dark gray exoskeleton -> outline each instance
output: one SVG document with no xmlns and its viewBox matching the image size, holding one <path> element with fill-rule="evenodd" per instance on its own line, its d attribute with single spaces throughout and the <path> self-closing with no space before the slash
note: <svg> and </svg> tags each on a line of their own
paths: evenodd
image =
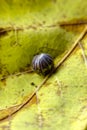
<svg viewBox="0 0 87 130">
<path fill-rule="evenodd" d="M 32 61 L 32 66 L 35 72 L 36 72 L 45 76 L 45 75 L 49 74 L 54 67 L 53 59 L 50 55 L 45 53 L 41 53 L 41 54 L 34 56 L 33 60 Z"/>
</svg>

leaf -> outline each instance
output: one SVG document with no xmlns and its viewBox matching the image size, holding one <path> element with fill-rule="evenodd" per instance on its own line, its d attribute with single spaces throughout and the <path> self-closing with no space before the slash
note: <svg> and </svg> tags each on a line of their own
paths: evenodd
<svg viewBox="0 0 87 130">
<path fill-rule="evenodd" d="M 0 2 L 0 67 L 0 122 L 0 130 L 6 129 L 17 130 L 23 130 L 27 129 L 34 130 L 40 129 L 45 130 L 51 129 L 60 130 L 77 130 L 83 130 L 87 129 L 87 105 L 86 101 L 87 97 L 86 91 L 87 85 L 86 77 L 87 77 L 87 61 L 86 57 L 87 53 L 86 35 L 87 31 L 86 26 L 86 9 L 87 3 L 85 0 L 82 4 L 81 0 L 72 1 L 68 0 L 66 2 L 66 4 L 64 0 L 60 1 L 56 0 L 51 1 L 47 0 L 46 2 L 38 0 L 36 1 L 24 1 L 20 0 L 16 1 L 4 0 Z M 44 78 L 32 71 L 31 64 L 32 59 L 34 55 L 42 52 L 49 53 L 54 57 L 55 67 L 56 72 Z"/>
</svg>

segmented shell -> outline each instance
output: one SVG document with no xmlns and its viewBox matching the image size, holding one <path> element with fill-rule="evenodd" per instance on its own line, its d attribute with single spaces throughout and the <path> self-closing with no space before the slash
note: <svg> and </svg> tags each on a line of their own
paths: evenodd
<svg viewBox="0 0 87 130">
<path fill-rule="evenodd" d="M 32 61 L 32 66 L 35 72 L 36 70 L 37 73 L 41 73 L 43 75 L 47 75 L 49 72 L 50 74 L 50 72 L 53 68 L 54 66 L 53 59 L 49 54 L 41 53 L 41 54 L 34 56 L 33 60 Z"/>
</svg>

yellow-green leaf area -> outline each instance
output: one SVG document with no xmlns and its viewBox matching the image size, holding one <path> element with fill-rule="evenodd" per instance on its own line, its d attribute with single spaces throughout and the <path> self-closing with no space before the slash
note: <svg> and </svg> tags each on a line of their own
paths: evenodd
<svg viewBox="0 0 87 130">
<path fill-rule="evenodd" d="M 87 66 L 87 30 L 85 33 L 81 40 L 77 40 L 82 33 L 87 24 L 87 1 L 78 0 L 74 1 L 68 0 L 67 1 L 63 0 L 46 0 L 48 1 L 40 0 L 1 0 L 0 3 L 0 130 L 37 130 L 41 129 L 44 130 L 86 130 L 87 128 Z M 51 76 L 44 82 L 45 77 L 41 75 L 35 73 L 32 69 L 31 62 L 34 55 L 41 53 L 48 53 L 52 56 L 54 60 L 55 68 L 66 55 L 77 41 L 79 41 L 77 46 L 73 50 L 71 54 L 65 59 Z M 41 88 L 37 89 L 40 84 Z"/>
<path fill-rule="evenodd" d="M 85 126 L 87 121 L 86 117 L 87 115 L 86 109 L 86 105 L 87 93 L 86 94 L 87 88 L 87 79 L 86 81 L 87 75 L 87 71 L 86 66 L 82 57 L 80 48 L 76 48 L 74 52 L 68 59 L 60 68 L 46 83 L 37 93 L 37 104 L 30 107 L 28 107 L 20 111 L 13 120 L 11 125 L 11 129 L 13 130 L 17 129 L 15 130 L 24 130 L 24 128 L 34 130 L 40 129 L 45 130 L 51 129 L 60 130 L 68 130 L 66 129 L 73 130 L 77 129 L 81 130 L 87 126 Z M 86 42 L 84 45 L 85 49 L 87 47 Z M 84 74 L 84 79 L 83 77 Z M 72 65 L 71 63 L 72 61 Z"/>
<path fill-rule="evenodd" d="M 68 50 L 71 45 L 70 41 L 74 41 L 74 37 L 73 33 L 69 32 L 67 32 L 64 30 L 58 27 L 54 27 L 56 28 L 46 28 L 39 30 L 41 29 L 35 30 L 25 30 L 20 32 L 19 30 L 17 34 L 15 34 L 15 29 L 14 31 L 7 33 L 9 34 L 3 37 L 3 35 L 0 40 L 0 64 L 1 72 L 0 72 L 2 76 L 5 75 L 3 76 L 10 74 L 21 71 L 23 71 L 31 66 L 32 59 L 34 55 L 41 53 L 47 53 L 51 54 L 53 58 L 64 53 L 67 49 Z"/>
<path fill-rule="evenodd" d="M 56 0 L 45 0 L 47 1 L 41 0 L 36 0 L 38 1 L 30 0 L 31 1 L 27 0 L 25 2 L 22 0 L 10 0 L 4 1 L 6 0 L 1 0 L 0 9 L 0 16 L 1 20 L 0 22 L 1 26 L 16 25 L 26 26 L 29 25 L 48 25 L 62 21 L 72 20 L 73 18 L 76 19 L 82 19 L 80 18 L 86 19 L 87 9 L 87 1 L 82 2 L 82 0 L 78 0 L 74 1 L 69 0 L 65 1 L 65 0 L 60 1 Z"/>
<path fill-rule="evenodd" d="M 16 110 L 17 110 L 18 105 L 20 105 L 24 103 L 27 99 L 27 97 L 28 99 L 30 95 L 31 97 L 31 95 L 36 88 L 37 84 L 41 82 L 42 81 L 42 77 L 39 77 L 36 75 L 35 76 L 31 74 L 30 75 L 26 74 L 25 75 L 17 76 L 12 76 L 8 78 L 5 80 L 2 81 L 4 82 L 0 82 L 0 119 L 1 119 L 7 116 L 12 113 Z M 37 79 L 39 78 L 39 80 Z"/>
</svg>

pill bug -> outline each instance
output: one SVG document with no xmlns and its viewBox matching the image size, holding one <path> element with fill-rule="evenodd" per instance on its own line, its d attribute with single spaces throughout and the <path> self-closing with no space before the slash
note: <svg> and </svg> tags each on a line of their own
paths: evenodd
<svg viewBox="0 0 87 130">
<path fill-rule="evenodd" d="M 53 59 L 50 55 L 45 53 L 41 53 L 41 54 L 34 56 L 33 60 L 32 61 L 32 66 L 34 71 L 45 76 L 46 75 L 49 73 L 50 73 L 50 72 L 54 67 Z"/>
</svg>

